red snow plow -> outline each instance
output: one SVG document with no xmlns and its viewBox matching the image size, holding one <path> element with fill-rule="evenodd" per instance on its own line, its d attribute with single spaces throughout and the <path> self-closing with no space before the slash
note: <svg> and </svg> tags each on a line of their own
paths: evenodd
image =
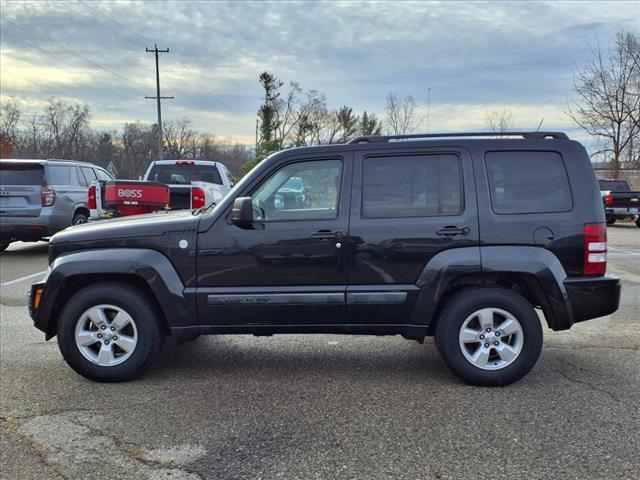
<svg viewBox="0 0 640 480">
<path fill-rule="evenodd" d="M 165 184 L 156 182 L 128 180 L 115 180 L 103 182 L 93 181 L 88 191 L 89 197 L 88 203 L 92 219 L 143 214 L 163 210 L 168 208 L 170 200 L 169 186 Z"/>
</svg>

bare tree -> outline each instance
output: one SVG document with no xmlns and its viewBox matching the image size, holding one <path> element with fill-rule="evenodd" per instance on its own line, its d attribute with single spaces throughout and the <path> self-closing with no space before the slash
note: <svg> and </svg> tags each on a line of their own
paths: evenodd
<svg viewBox="0 0 640 480">
<path fill-rule="evenodd" d="M 573 84 L 575 98 L 567 102 L 565 111 L 573 121 L 591 135 L 606 142 L 606 147 L 597 153 L 604 153 L 610 160 L 614 178 L 618 178 L 621 160 L 626 149 L 633 150 L 634 142 L 637 146 L 640 130 L 640 37 L 637 33 L 619 32 L 612 45 L 603 50 L 599 44 L 595 47 L 591 47 L 593 58 L 587 65 L 575 72 Z"/>
<path fill-rule="evenodd" d="M 3 101 L 0 110 L 0 133 L 6 136 L 10 142 L 11 142 L 16 146 L 19 140 L 19 125 L 21 114 L 19 103 L 15 97 L 10 97 Z"/>
<path fill-rule="evenodd" d="M 165 122 L 163 126 L 163 134 L 165 138 L 165 145 L 167 158 L 176 159 L 194 158 L 196 155 L 196 132 L 192 129 L 190 120 L 186 118 Z"/>
<path fill-rule="evenodd" d="M 419 124 L 419 120 L 416 108 L 416 103 L 413 96 L 409 95 L 401 99 L 396 92 L 390 92 L 387 97 L 386 104 L 384 125 L 387 133 L 394 135 L 403 135 L 416 132 Z"/>
<path fill-rule="evenodd" d="M 509 130 L 513 129 L 513 116 L 511 112 L 507 110 L 495 110 L 487 112 L 485 119 L 486 121 L 486 128 L 490 131 L 494 133 L 498 133 L 505 132 Z"/>
<path fill-rule="evenodd" d="M 122 144 L 123 154 L 118 157 L 115 165 L 121 177 L 128 178 L 135 178 L 144 173 L 150 162 L 157 159 L 157 140 L 158 130 L 156 125 L 150 126 L 138 122 L 125 124 L 122 134 Z"/>
</svg>

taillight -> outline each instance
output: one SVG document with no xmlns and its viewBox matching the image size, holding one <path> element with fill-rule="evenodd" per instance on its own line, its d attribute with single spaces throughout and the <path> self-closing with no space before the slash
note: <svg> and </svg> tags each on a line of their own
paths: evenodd
<svg viewBox="0 0 640 480">
<path fill-rule="evenodd" d="M 56 196 L 55 190 L 48 186 L 43 186 L 42 188 L 41 205 L 44 207 L 51 206 L 54 204 Z"/>
<path fill-rule="evenodd" d="M 195 165 L 195 161 L 193 160 L 179 160 L 175 162 L 175 165 Z"/>
<path fill-rule="evenodd" d="M 610 192 L 608 192 L 604 197 L 604 204 L 608 206 L 613 204 L 614 200 L 613 194 Z"/>
<path fill-rule="evenodd" d="M 93 185 L 89 187 L 88 192 L 88 208 L 91 209 L 97 209 L 96 192 L 96 187 L 97 186 Z"/>
<path fill-rule="evenodd" d="M 605 223 L 595 223 L 591 224 L 585 224 L 584 229 L 584 266 L 583 271 L 584 275 L 593 276 L 601 276 L 605 274 L 607 261 L 607 235 Z"/>
<path fill-rule="evenodd" d="M 203 189 L 199 187 L 192 187 L 192 208 L 199 208 L 204 206 L 205 204 L 205 193 Z"/>
</svg>

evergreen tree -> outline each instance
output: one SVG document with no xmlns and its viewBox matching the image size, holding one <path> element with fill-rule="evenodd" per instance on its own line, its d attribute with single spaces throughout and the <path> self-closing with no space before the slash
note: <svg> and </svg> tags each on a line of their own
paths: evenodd
<svg viewBox="0 0 640 480">
<path fill-rule="evenodd" d="M 375 114 L 369 114 L 364 110 L 360 123 L 360 134 L 364 136 L 374 136 L 381 135 L 381 131 L 382 125 L 381 121 L 377 118 Z"/>
</svg>

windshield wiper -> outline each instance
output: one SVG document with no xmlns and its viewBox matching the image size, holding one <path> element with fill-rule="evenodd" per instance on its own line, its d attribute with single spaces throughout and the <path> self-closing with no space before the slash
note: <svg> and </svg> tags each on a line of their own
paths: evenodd
<svg viewBox="0 0 640 480">
<path fill-rule="evenodd" d="M 192 213 L 194 216 L 204 212 L 208 210 L 216 205 L 216 202 L 213 201 L 208 204 L 193 210 Z"/>
</svg>

